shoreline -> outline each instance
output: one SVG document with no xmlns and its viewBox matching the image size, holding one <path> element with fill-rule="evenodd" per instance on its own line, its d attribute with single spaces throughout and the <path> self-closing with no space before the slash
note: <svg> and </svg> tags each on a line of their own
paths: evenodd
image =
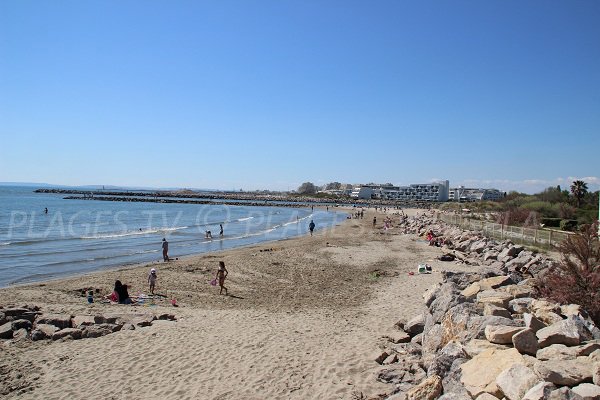
<svg viewBox="0 0 600 400">
<path fill-rule="evenodd" d="M 130 296 L 145 291 L 149 264 L 37 284 L 0 289 L 4 305 L 38 305 L 43 313 L 67 313 L 73 315 L 168 313 L 176 314 L 177 322 L 154 324 L 148 327 L 92 339 L 25 342 L 0 342 L 0 364 L 10 365 L 22 375 L 24 392 L 11 392 L 6 398 L 59 398 L 69 395 L 74 398 L 100 397 L 137 399 L 157 397 L 172 399 L 261 399 L 350 398 L 360 392 L 370 396 L 387 391 L 388 386 L 372 378 L 382 368 L 373 361 L 373 352 L 386 332 L 393 330 L 390 321 L 411 317 L 423 309 L 421 293 L 442 279 L 439 273 L 409 276 L 418 263 L 428 261 L 436 269 L 460 270 L 463 266 L 433 261 L 442 251 L 426 245 L 413 236 L 371 227 L 373 215 L 383 221 L 384 213 L 367 210 L 364 219 L 351 219 L 333 229 L 301 237 L 191 257 L 171 263 L 153 264 L 158 270 L 157 292 L 178 300 L 176 309 L 166 300 L 155 305 L 129 306 L 98 303 L 88 304 L 80 294 L 82 288 L 99 288 L 105 295 L 117 278 L 131 285 Z M 221 259 L 230 271 L 226 283 L 230 296 L 224 296 L 208 284 Z M 104 363 L 123 359 L 144 366 L 129 374 L 130 363 L 123 363 L 104 370 L 96 369 L 99 353 Z M 48 362 L 46 366 L 35 364 L 40 357 Z M 87 387 L 85 396 L 75 390 L 79 387 Z M 146 385 L 151 381 L 161 381 L 160 386 Z M 206 351 L 217 345 L 218 351 Z M 260 252 L 261 247 L 274 250 Z"/>
</svg>

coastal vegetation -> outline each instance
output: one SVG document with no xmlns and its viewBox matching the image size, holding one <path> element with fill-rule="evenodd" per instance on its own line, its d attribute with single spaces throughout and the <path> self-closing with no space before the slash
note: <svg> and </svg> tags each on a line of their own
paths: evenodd
<svg viewBox="0 0 600 400">
<path fill-rule="evenodd" d="M 590 192 L 585 182 L 577 180 L 570 186 L 570 190 L 564 190 L 559 186 L 547 188 L 541 192 L 533 195 L 511 191 L 501 201 L 485 201 L 468 204 L 469 210 L 478 213 L 485 213 L 494 215 L 496 222 L 506 225 L 515 225 L 529 227 L 541 227 L 571 231 L 575 231 L 580 227 L 594 223 L 598 217 L 598 204 L 600 191 Z M 447 203 L 440 207 L 446 210 L 461 210 L 465 208 L 465 204 Z"/>
</svg>

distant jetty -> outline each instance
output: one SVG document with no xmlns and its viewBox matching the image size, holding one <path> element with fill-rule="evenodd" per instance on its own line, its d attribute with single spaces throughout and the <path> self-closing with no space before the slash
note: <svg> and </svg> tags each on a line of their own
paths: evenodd
<svg viewBox="0 0 600 400">
<path fill-rule="evenodd" d="M 189 190 L 163 191 L 124 191 L 61 189 L 52 188 L 41 188 L 34 191 L 36 193 L 51 193 L 68 195 L 63 199 L 108 201 L 166 203 L 228 205 L 247 206 L 308 207 L 318 205 L 335 206 L 339 205 L 363 207 L 376 206 L 394 206 L 425 208 L 430 207 L 430 202 L 402 201 L 368 200 L 298 196 L 283 194 L 214 192 L 196 192 Z"/>
<path fill-rule="evenodd" d="M 300 198 L 292 196 L 273 194 L 259 194 L 216 192 L 208 193 L 201 193 L 184 190 L 178 191 L 116 191 L 94 190 L 54 189 L 36 189 L 34 193 L 52 193 L 69 195 L 63 199 L 133 202 L 171 203 L 190 204 L 232 205 L 237 206 L 262 206 L 305 207 L 317 204 L 335 205 L 340 203 L 347 204 L 350 202 L 335 199 L 310 198 L 304 197 Z M 367 202 L 352 202 L 352 204 L 368 206 Z"/>
</svg>

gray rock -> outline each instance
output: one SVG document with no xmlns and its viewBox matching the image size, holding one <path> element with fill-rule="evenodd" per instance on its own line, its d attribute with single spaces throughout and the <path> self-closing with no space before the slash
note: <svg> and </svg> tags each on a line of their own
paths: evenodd
<svg viewBox="0 0 600 400">
<path fill-rule="evenodd" d="M 80 339 L 81 337 L 82 331 L 76 328 L 65 328 L 56 332 L 52 335 L 52 339 L 54 340 L 63 339 L 61 338 L 69 337 L 73 339 Z"/>
<path fill-rule="evenodd" d="M 583 400 L 600 400 L 600 386 L 588 383 L 583 383 L 572 388 L 573 392 L 582 397 Z"/>
<path fill-rule="evenodd" d="M 12 339 L 13 335 L 12 324 L 12 322 L 7 322 L 1 326 L 0 327 L 0 339 Z"/>
<path fill-rule="evenodd" d="M 582 398 L 571 390 L 570 388 L 566 387 L 562 387 L 551 392 L 549 396 L 548 395 L 548 400 L 582 400 Z"/>
<path fill-rule="evenodd" d="M 81 333 L 81 337 L 84 338 L 94 338 L 104 336 L 109 334 L 113 332 L 112 331 L 111 329 L 107 327 L 103 327 L 99 325 L 85 325 L 82 330 Z"/>
<path fill-rule="evenodd" d="M 43 314 L 37 318 L 36 323 L 39 324 L 46 324 L 53 325 L 60 329 L 71 328 L 71 315 L 55 314 Z"/>
<path fill-rule="evenodd" d="M 7 308 L 2 311 L 5 315 L 7 317 L 17 317 L 13 319 L 20 319 L 20 316 L 31 311 L 27 308 L 19 307 L 10 307 L 12 308 Z"/>
<path fill-rule="evenodd" d="M 25 340 L 29 338 L 29 334 L 26 328 L 21 328 L 13 332 L 13 340 L 18 341 Z"/>
<path fill-rule="evenodd" d="M 533 298 L 519 298 L 509 301 L 508 309 L 513 311 L 513 312 L 517 314 L 521 314 L 528 313 L 530 310 L 531 305 L 533 300 Z"/>
<path fill-rule="evenodd" d="M 546 347 L 553 344 L 563 344 L 569 346 L 577 345 L 582 341 L 581 327 L 580 323 L 572 317 L 566 319 L 539 330 L 536 333 L 539 343 L 540 348 Z"/>
<path fill-rule="evenodd" d="M 534 331 L 530 329 L 525 329 L 520 332 L 516 333 L 512 338 L 512 343 L 515 348 L 522 354 L 526 354 L 534 356 L 536 355 L 538 349 L 538 345 L 537 338 Z"/>
<path fill-rule="evenodd" d="M 472 399 L 468 394 L 456 393 L 451 392 L 447 393 L 444 387 L 444 394 L 437 399 L 440 400 L 472 400 Z"/>
<path fill-rule="evenodd" d="M 404 330 L 412 337 L 423 332 L 425 323 L 423 314 L 420 314 L 413 318 L 405 324 Z"/>
<path fill-rule="evenodd" d="M 536 318 L 533 314 L 529 313 L 524 313 L 523 315 L 523 319 L 526 327 L 530 329 L 535 332 L 546 327 L 546 326 L 543 322 Z"/>
<path fill-rule="evenodd" d="M 444 347 L 435 357 L 432 361 L 427 370 L 427 375 L 430 376 L 436 375 L 442 377 L 442 380 L 448 374 L 455 360 L 460 359 L 465 359 L 467 356 L 461 344 L 455 341 L 452 341 L 447 344 Z"/>
<path fill-rule="evenodd" d="M 18 331 L 16 330 L 22 329 L 31 330 L 32 326 L 32 322 L 26 319 L 19 319 L 17 320 L 12 321 L 12 327 L 13 331 Z"/>
<path fill-rule="evenodd" d="M 556 389 L 555 385 L 549 382 L 540 382 L 529 390 L 524 396 L 522 400 L 547 400 L 551 392 Z"/>
<path fill-rule="evenodd" d="M 510 400 L 521 400 L 524 395 L 533 387 L 541 381 L 531 369 L 523 365 L 515 364 L 501 372 L 496 379 L 496 383 L 506 398 Z"/>
<path fill-rule="evenodd" d="M 85 326 L 93 325 L 97 322 L 95 322 L 95 317 L 90 315 L 80 315 L 72 318 L 71 323 L 72 327 L 81 329 Z"/>
<path fill-rule="evenodd" d="M 135 326 L 133 324 L 129 323 L 124 323 L 121 327 L 121 331 L 134 330 L 135 330 Z"/>
<path fill-rule="evenodd" d="M 574 360 L 557 360 L 539 361 L 534 364 L 534 369 L 538 375 L 544 380 L 559 385 L 573 386 L 583 382 L 588 382 L 592 380 L 592 365 L 586 357 L 580 357 Z"/>
<path fill-rule="evenodd" d="M 36 341 L 39 340 L 51 338 L 54 333 L 59 330 L 56 326 L 52 325 L 44 324 L 36 324 L 35 329 L 32 330 L 31 335 L 32 340 Z"/>
<path fill-rule="evenodd" d="M 434 285 L 424 292 L 423 296 L 424 302 L 428 308 L 435 299 L 437 295 L 437 293 L 440 287 L 440 284 L 436 284 Z"/>
<path fill-rule="evenodd" d="M 451 308 L 466 301 L 466 298 L 460 294 L 457 285 L 452 282 L 445 283 L 440 287 L 435 300 L 430 304 L 429 310 L 433 317 L 435 322 L 439 324 L 447 311 Z"/>
<path fill-rule="evenodd" d="M 423 333 L 419 333 L 421 334 L 416 335 L 411 339 L 411 343 L 415 343 L 421 345 L 422 345 L 422 343 Z"/>
</svg>

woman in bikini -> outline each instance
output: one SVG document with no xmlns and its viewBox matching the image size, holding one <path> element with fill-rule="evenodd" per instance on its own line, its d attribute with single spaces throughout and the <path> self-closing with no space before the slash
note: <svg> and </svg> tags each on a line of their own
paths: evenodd
<svg viewBox="0 0 600 400">
<path fill-rule="evenodd" d="M 226 296 L 227 294 L 227 289 L 224 285 L 225 280 L 228 274 L 228 272 L 223 261 L 219 261 L 219 267 L 216 276 L 216 280 L 217 278 L 219 283 L 220 289 L 220 293 L 218 294 L 222 294 L 223 288 L 225 291 Z"/>
</svg>

